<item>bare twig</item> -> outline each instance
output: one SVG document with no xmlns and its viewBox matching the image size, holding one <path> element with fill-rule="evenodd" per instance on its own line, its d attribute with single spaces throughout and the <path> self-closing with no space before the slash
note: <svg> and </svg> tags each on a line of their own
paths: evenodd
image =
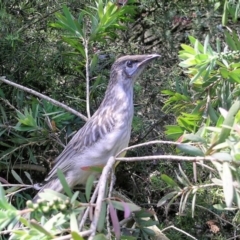
<svg viewBox="0 0 240 240">
<path fill-rule="evenodd" d="M 88 216 L 88 214 L 90 210 L 91 206 L 88 206 L 84 213 L 84 214 L 79 225 L 79 231 L 81 231 L 83 227 Z M 99 185 L 99 181 L 94 191 L 94 193 L 93 193 L 89 204 L 93 204 L 95 201 L 98 193 Z"/>
<path fill-rule="evenodd" d="M 130 162 L 137 161 L 135 162 L 140 161 L 157 160 L 163 160 L 180 161 L 192 162 L 209 161 L 224 162 L 224 160 L 220 160 L 210 156 L 202 157 L 197 156 L 197 157 L 178 156 L 173 155 L 153 155 L 153 156 L 135 157 L 119 157 L 115 159 L 118 161 L 126 161 Z"/>
<path fill-rule="evenodd" d="M 228 221 L 225 219 L 221 217 L 220 216 L 209 209 L 206 208 L 200 205 L 198 205 L 196 204 L 195 206 L 206 211 L 210 213 L 216 217 L 221 221 L 226 223 L 234 227 L 235 227 L 234 224 L 233 224 L 229 221 Z M 189 205 L 191 205 L 191 203 L 186 203 Z"/>
<path fill-rule="evenodd" d="M 27 170 L 31 170 L 38 171 L 44 173 L 46 172 L 46 168 L 42 166 L 38 165 L 30 164 L 16 164 L 12 166 L 11 169 L 16 169 Z M 1 166 L 1 169 L 7 169 L 10 167 L 8 166 Z"/>
<path fill-rule="evenodd" d="M 24 149 L 22 148 L 36 144 L 35 142 L 28 142 L 30 143 L 23 144 L 18 147 L 16 147 L 9 152 L 8 152 L 2 156 L 1 156 L 0 160 L 4 159 L 5 157 L 20 149 Z"/>
<path fill-rule="evenodd" d="M 182 144 L 182 143 L 170 141 L 154 140 L 155 141 L 151 141 L 144 143 L 138 144 L 125 148 L 118 153 L 116 157 L 120 156 L 121 154 L 122 153 L 129 150 L 133 150 L 132 149 L 144 146 L 156 144 L 164 144 L 177 145 Z"/>
<path fill-rule="evenodd" d="M 1 184 L 2 187 L 30 187 L 34 188 L 33 185 L 19 184 Z"/>
<path fill-rule="evenodd" d="M 114 185 L 115 183 L 115 178 L 116 180 L 114 172 L 112 169 L 111 174 L 111 179 L 108 195 L 108 199 L 111 199 L 112 194 Z M 109 220 L 110 213 L 110 209 L 108 204 L 107 211 L 107 216 L 106 214 L 107 222 L 107 230 L 108 234 L 107 239 L 111 239 L 111 234 L 110 219 Z"/>
<path fill-rule="evenodd" d="M 30 189 L 34 187 L 33 186 L 29 187 L 21 188 L 13 192 L 6 195 L 6 197 L 9 197 L 16 194 L 16 193 L 27 190 L 28 189 Z"/>
<path fill-rule="evenodd" d="M 36 91 L 23 86 L 15 83 L 11 81 L 7 80 L 5 76 L 1 76 L 3 77 L 0 77 L 0 81 L 1 81 L 7 84 L 15 87 L 29 93 L 34 95 L 42 99 L 44 99 L 50 102 L 56 106 L 58 106 L 75 115 L 79 117 L 85 121 L 89 120 L 88 119 L 88 118 L 84 116 L 84 115 L 73 109 L 64 104 L 49 97 Z"/>
<path fill-rule="evenodd" d="M 12 105 L 7 99 L 1 98 L 0 98 L 4 103 L 5 101 L 5 105 L 6 104 L 12 109 L 18 112 L 20 111 Z"/>
<path fill-rule="evenodd" d="M 196 240 L 198 239 L 194 237 L 188 233 L 172 225 L 170 226 L 169 226 L 163 229 L 162 232 L 167 230 L 171 228 L 172 228 L 182 233 L 191 238 L 195 240 Z"/>
<path fill-rule="evenodd" d="M 30 28 L 30 26 L 37 23 L 38 22 L 40 22 L 48 18 L 49 16 L 62 9 L 62 7 L 57 9 L 56 9 L 53 11 L 45 15 L 39 19 L 35 20 L 36 21 L 31 21 L 30 24 L 27 24 L 23 26 L 23 27 L 18 30 L 18 33 L 22 31 L 26 31 L 25 30 Z"/>
<path fill-rule="evenodd" d="M 92 232 L 89 238 L 89 240 L 93 240 L 94 237 L 96 233 L 97 227 L 101 212 L 102 204 L 102 202 L 105 196 L 106 184 L 109 173 L 113 168 L 115 163 L 115 159 L 113 156 L 109 158 L 107 163 L 102 172 L 99 182 L 99 186 L 98 197 L 96 202 L 96 206 L 93 219 L 91 224 L 90 229 Z"/>
</svg>

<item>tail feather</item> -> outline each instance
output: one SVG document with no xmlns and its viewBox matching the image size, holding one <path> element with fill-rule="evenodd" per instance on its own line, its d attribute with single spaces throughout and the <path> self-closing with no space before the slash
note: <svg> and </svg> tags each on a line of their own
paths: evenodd
<svg viewBox="0 0 240 240">
<path fill-rule="evenodd" d="M 40 197 L 39 193 L 41 193 L 46 189 L 50 189 L 57 192 L 63 192 L 63 188 L 61 183 L 59 179 L 57 178 L 55 179 L 54 179 L 48 182 L 43 186 L 42 187 L 39 191 L 35 196 L 32 201 L 35 203 Z"/>
</svg>

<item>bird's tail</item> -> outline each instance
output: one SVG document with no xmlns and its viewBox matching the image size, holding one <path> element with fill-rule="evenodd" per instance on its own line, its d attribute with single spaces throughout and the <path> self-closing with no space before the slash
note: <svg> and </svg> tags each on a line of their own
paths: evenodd
<svg viewBox="0 0 240 240">
<path fill-rule="evenodd" d="M 54 179 L 46 183 L 41 187 L 39 191 L 35 196 L 32 201 L 34 202 L 32 203 L 36 203 L 39 198 L 40 198 L 40 193 L 41 193 L 46 189 L 50 189 L 57 192 L 63 192 L 63 187 L 59 179 L 57 178 Z"/>
</svg>

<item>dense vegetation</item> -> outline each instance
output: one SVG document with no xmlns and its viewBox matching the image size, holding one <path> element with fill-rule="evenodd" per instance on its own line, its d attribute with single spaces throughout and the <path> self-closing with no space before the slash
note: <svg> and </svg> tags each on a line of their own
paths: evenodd
<svg viewBox="0 0 240 240">
<path fill-rule="evenodd" d="M 1 239 L 79 239 L 90 235 L 96 239 L 143 239 L 238 239 L 240 235 L 239 230 L 240 186 L 239 169 L 240 151 L 240 91 L 240 59 L 239 16 L 240 2 L 232 0 L 213 0 L 191 1 L 191 7 L 188 0 L 172 1 L 139 1 L 135 0 L 97 1 L 72 1 L 68 3 L 59 1 L 27 1 L 1 0 L 0 5 L 0 117 L 0 220 Z M 42 195 L 42 200 L 35 205 L 30 201 L 36 192 L 32 184 L 41 183 L 51 168 L 51 164 L 74 134 L 97 109 L 103 97 L 108 81 L 111 64 L 119 55 L 130 54 L 161 53 L 161 60 L 153 63 L 149 69 L 135 85 L 135 111 L 130 145 L 135 147 L 128 151 L 127 157 L 132 159 L 117 166 L 115 190 L 110 186 L 103 202 L 102 211 L 99 218 L 93 212 L 95 200 L 92 196 L 94 178 L 89 179 L 86 188 L 72 192 L 65 182 L 64 176 L 59 171 L 59 177 L 64 187 L 65 195 L 49 191 Z M 12 230 L 21 215 L 20 221 L 27 229 Z M 25 213 L 33 212 L 31 223 L 27 222 Z M 90 211 L 91 218 L 83 217 L 85 210 Z M 94 221 L 98 221 L 97 230 L 92 230 Z M 144 156 L 148 156 L 148 161 L 141 161 Z M 33 218 L 42 223 L 39 225 Z"/>
</svg>

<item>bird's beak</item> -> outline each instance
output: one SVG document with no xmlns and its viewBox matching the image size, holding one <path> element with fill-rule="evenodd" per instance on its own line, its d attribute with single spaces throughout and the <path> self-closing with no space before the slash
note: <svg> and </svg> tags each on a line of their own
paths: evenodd
<svg viewBox="0 0 240 240">
<path fill-rule="evenodd" d="M 138 67 L 145 65 L 146 65 L 153 60 L 159 57 L 161 57 L 161 55 L 157 54 L 148 54 L 150 55 L 145 55 L 145 57 L 140 63 L 139 61 Z"/>
</svg>

